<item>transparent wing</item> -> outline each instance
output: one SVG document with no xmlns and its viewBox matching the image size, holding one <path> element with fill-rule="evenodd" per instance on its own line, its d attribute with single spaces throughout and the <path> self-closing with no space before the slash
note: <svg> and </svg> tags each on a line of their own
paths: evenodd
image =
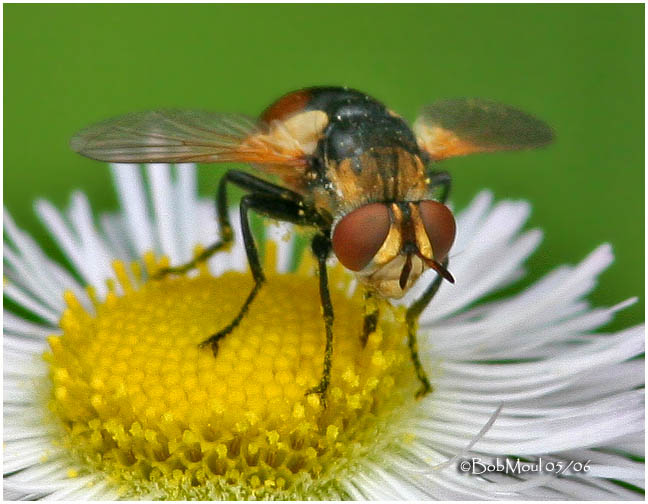
<svg viewBox="0 0 648 504">
<path fill-rule="evenodd" d="M 480 152 L 521 149 L 538 147 L 550 143 L 553 138 L 553 132 L 547 124 L 524 112 L 509 106 L 489 101 L 472 98 L 464 98 L 442 101 L 425 107 L 413 126 L 420 145 L 434 160 Z"/>
<path fill-rule="evenodd" d="M 156 110 L 130 114 L 104 121 L 81 131 L 72 138 L 70 145 L 73 150 L 85 156 L 102 161 L 143 163 L 160 162 L 178 163 L 183 162 L 244 162 L 264 164 L 299 165 L 303 163 L 303 153 L 293 145 L 279 144 L 267 136 L 255 119 L 240 114 L 220 114 L 194 110 Z"/>
</svg>

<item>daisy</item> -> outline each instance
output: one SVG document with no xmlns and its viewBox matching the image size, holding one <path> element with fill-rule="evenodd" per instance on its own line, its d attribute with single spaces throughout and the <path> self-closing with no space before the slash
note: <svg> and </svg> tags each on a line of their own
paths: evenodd
<svg viewBox="0 0 648 504">
<path fill-rule="evenodd" d="M 407 349 L 403 305 L 414 299 L 436 274 L 430 271 L 398 306 L 387 308 L 364 349 L 358 339 L 363 310 L 361 290 L 340 266 L 330 264 L 331 287 L 336 318 L 332 379 L 326 409 L 316 396 L 303 393 L 320 379 L 324 341 L 314 264 L 308 254 L 299 255 L 290 226 L 266 225 L 265 266 L 269 280 L 240 326 L 221 343 L 217 357 L 196 344 L 227 323 L 252 285 L 240 235 L 231 250 L 218 254 L 196 272 L 149 280 L 164 265 L 186 263 L 196 252 L 195 244 L 210 245 L 218 236 L 212 201 L 197 198 L 194 166 L 149 165 L 143 180 L 136 165 L 111 166 L 122 209 L 95 220 L 85 194 L 76 191 L 65 213 L 40 200 L 35 208 L 70 263 L 72 272 L 51 260 L 5 211 L 5 298 L 11 302 L 4 316 L 4 490 L 6 499 L 298 499 L 642 499 L 644 429 L 643 382 L 643 325 L 612 333 L 596 331 L 635 299 L 605 308 L 591 308 L 585 298 L 613 258 L 610 245 L 602 245 L 576 266 L 560 266 L 535 284 L 514 295 L 486 303 L 479 300 L 524 276 L 523 263 L 542 240 L 539 230 L 521 231 L 531 209 L 526 202 L 493 202 L 490 193 L 482 192 L 457 217 L 458 235 L 450 258 L 457 285 L 444 284 L 420 319 L 419 352 L 435 390 L 420 401 L 413 399 L 417 384 Z M 231 212 L 235 233 L 239 232 L 237 212 Z"/>
</svg>

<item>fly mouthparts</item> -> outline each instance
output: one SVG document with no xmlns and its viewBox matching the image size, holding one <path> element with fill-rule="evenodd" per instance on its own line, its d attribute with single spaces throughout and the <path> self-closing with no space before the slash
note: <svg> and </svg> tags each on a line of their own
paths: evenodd
<svg viewBox="0 0 648 504">
<path fill-rule="evenodd" d="M 435 261 L 432 262 L 434 262 L 433 269 L 434 269 L 446 280 L 453 284 L 455 283 L 455 279 L 454 278 L 451 274 L 444 266 L 439 263 Z"/>
<path fill-rule="evenodd" d="M 404 290 L 411 271 L 412 265 L 411 254 L 407 253 L 406 260 L 400 275 L 399 284 L 401 290 Z"/>
<path fill-rule="evenodd" d="M 441 276 L 450 283 L 454 284 L 455 280 L 451 273 L 441 264 L 435 260 L 431 259 L 424 258 L 424 260 L 429 267 L 433 269 Z"/>
</svg>

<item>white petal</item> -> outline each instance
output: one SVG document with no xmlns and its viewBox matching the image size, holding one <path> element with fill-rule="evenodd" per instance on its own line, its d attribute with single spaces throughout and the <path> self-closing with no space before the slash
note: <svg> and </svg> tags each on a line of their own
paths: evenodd
<svg viewBox="0 0 648 504">
<path fill-rule="evenodd" d="M 43 263 L 49 263 L 41 249 L 30 236 L 17 228 L 8 210 L 4 209 L 3 221 L 4 225 L 4 231 L 9 239 L 15 246 L 16 253 L 28 266 L 31 273 L 37 275 L 44 288 L 50 291 L 56 292 L 58 286 L 57 282 L 53 280 L 49 274 L 49 268 L 43 267 Z"/>
<path fill-rule="evenodd" d="M 42 340 L 23 337 L 9 333 L 5 329 L 4 338 L 4 347 L 7 351 L 24 354 L 39 355 L 45 350 L 46 346 Z"/>
<path fill-rule="evenodd" d="M 58 321 L 59 315 L 54 311 L 33 298 L 15 285 L 7 281 L 4 286 L 4 295 L 21 306 L 46 321 L 54 324 Z"/>
<path fill-rule="evenodd" d="M 8 245 L 5 245 L 3 255 L 7 267 L 4 271 L 5 275 L 18 285 L 20 285 L 27 291 L 29 295 L 53 310 L 60 312 L 64 309 L 64 302 L 60 295 L 60 290 L 51 291 L 43 281 L 42 275 L 35 274 L 28 266 Z"/>
<path fill-rule="evenodd" d="M 295 247 L 295 227 L 287 223 L 269 222 L 265 227 L 266 239 L 274 241 L 277 245 L 277 263 L 276 267 L 279 272 L 288 272 L 293 261 L 293 254 Z"/>
<path fill-rule="evenodd" d="M 127 230 L 127 226 L 123 224 L 121 215 L 115 215 L 103 214 L 100 218 L 101 229 L 105 237 L 107 243 L 114 256 L 113 259 L 117 259 L 128 262 L 132 260 L 136 257 L 130 249 L 130 245 L 125 237 Z"/>
<path fill-rule="evenodd" d="M 193 256 L 194 247 L 197 242 L 197 232 L 201 231 L 196 228 L 197 216 L 197 201 L 196 197 L 197 191 L 196 168 L 194 164 L 178 164 L 176 168 L 178 175 L 178 180 L 176 192 L 177 217 L 177 231 L 180 245 L 180 262 L 188 262 Z"/>
<path fill-rule="evenodd" d="M 69 211 L 69 220 L 78 237 L 77 245 L 82 251 L 84 263 L 87 264 L 92 272 L 92 280 L 91 285 L 104 284 L 105 280 L 113 276 L 111 265 L 111 261 L 113 257 L 103 240 L 95 228 L 91 212 L 90 205 L 85 194 L 79 191 L 75 191 L 72 196 L 72 202 Z"/>
<path fill-rule="evenodd" d="M 110 164 L 111 170 L 116 186 L 120 202 L 126 216 L 125 220 L 129 229 L 129 235 L 137 255 L 141 258 L 147 251 L 156 251 L 154 234 L 146 197 L 138 166 L 131 164 Z"/>
<path fill-rule="evenodd" d="M 155 217 L 154 221 L 161 248 L 160 252 L 169 257 L 171 265 L 180 263 L 180 257 L 176 240 L 176 233 L 177 225 L 175 221 L 175 216 L 179 210 L 174 205 L 175 200 L 170 176 L 170 166 L 166 164 L 161 164 L 158 163 L 146 165 L 146 169 L 151 187 L 151 195 Z"/>
</svg>

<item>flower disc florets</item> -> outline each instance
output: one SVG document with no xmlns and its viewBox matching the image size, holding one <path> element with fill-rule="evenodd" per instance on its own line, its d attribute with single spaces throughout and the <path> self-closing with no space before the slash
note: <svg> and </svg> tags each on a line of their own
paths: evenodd
<svg viewBox="0 0 648 504">
<path fill-rule="evenodd" d="M 269 274 L 267 282 L 239 327 L 220 342 L 216 358 L 210 348 L 198 348 L 199 343 L 231 321 L 253 284 L 249 274 L 230 272 L 216 279 L 203 271 L 197 276 L 170 276 L 158 281 L 144 281 L 137 268 L 128 273 L 122 263 L 114 263 L 120 281 L 102 302 L 95 301 L 95 313 L 87 312 L 71 293 L 67 295 L 68 308 L 61 319 L 62 336 L 50 337 L 51 353 L 47 354 L 54 386 L 49 408 L 62 420 L 66 441 L 83 469 L 104 471 L 121 484 L 124 496 L 181 499 L 297 498 L 306 494 L 314 498 L 337 498 L 343 494 L 335 481 L 354 469 L 354 460 L 377 453 L 405 434 L 396 425 L 403 405 L 414 400 L 415 380 L 405 340 L 406 330 L 401 311 L 383 306 L 381 321 L 364 348 L 360 341 L 364 310 L 360 294 L 347 298 L 347 278 L 340 272 L 332 272 L 331 287 L 335 316 L 332 378 L 325 409 L 316 394 L 305 395 L 305 391 L 318 383 L 322 372 L 325 339 L 316 277 L 306 273 Z M 149 270 L 159 267 L 148 257 Z"/>
</svg>

